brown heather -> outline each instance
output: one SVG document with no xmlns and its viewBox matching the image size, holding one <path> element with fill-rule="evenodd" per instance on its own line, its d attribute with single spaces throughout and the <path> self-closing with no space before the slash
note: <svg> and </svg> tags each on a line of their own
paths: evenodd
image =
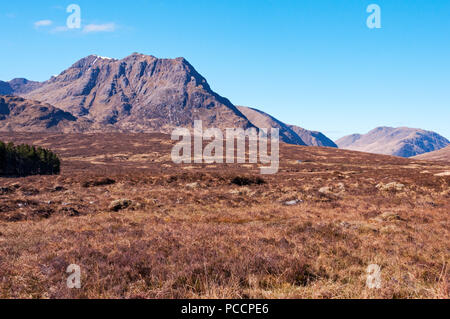
<svg viewBox="0 0 450 319">
<path fill-rule="evenodd" d="M 450 162 L 429 162 L 326 148 L 281 145 L 281 169 L 277 175 L 260 176 L 257 165 L 175 165 L 170 160 L 171 141 L 161 134 L 118 134 L 74 135 L 1 133 L 0 140 L 38 145 L 55 151 L 63 157 L 61 176 L 38 176 L 0 180 L 0 298 L 449 298 L 449 248 L 450 176 L 435 176 L 450 170 Z M 382 289 L 374 290 L 366 288 L 366 269 L 372 263 L 382 267 Z M 66 267 L 76 263 L 82 268 L 82 290 L 66 288 Z M 128 198 L 134 204 L 118 213 L 108 210 L 111 201 Z M 393 182 L 404 184 L 401 190 L 381 191 L 375 186 Z M 285 202 L 298 200 L 297 205 L 287 206 Z M 318 192 L 322 187 L 329 187 L 328 191 Z"/>
</svg>

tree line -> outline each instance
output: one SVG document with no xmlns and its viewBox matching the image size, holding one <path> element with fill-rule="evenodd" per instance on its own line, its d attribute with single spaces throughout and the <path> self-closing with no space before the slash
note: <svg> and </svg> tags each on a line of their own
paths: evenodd
<svg viewBox="0 0 450 319">
<path fill-rule="evenodd" d="M 6 144 L 0 141 L 0 176 L 17 176 L 40 175 L 51 175 L 60 173 L 60 160 L 58 156 L 49 150 L 39 147 L 27 145 L 20 145 L 16 146 L 12 143 Z"/>
</svg>

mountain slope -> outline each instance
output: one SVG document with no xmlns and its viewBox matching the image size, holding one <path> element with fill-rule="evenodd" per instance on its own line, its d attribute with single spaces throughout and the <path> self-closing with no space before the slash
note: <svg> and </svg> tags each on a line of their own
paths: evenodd
<svg viewBox="0 0 450 319">
<path fill-rule="evenodd" d="M 344 149 L 350 146 L 358 141 L 364 135 L 358 134 L 353 134 L 351 135 L 345 136 L 336 141 L 336 143 L 339 147 L 340 148 Z"/>
<path fill-rule="evenodd" d="M 0 132 L 74 132 L 81 131 L 80 123 L 76 122 L 77 119 L 69 113 L 56 108 L 50 105 L 36 101 L 26 100 L 22 98 L 14 96 L 6 96 L 0 95 Z"/>
<path fill-rule="evenodd" d="M 184 58 L 170 59 L 159 59 L 155 57 L 135 53 L 121 60 L 100 57 L 92 55 L 82 59 L 60 74 L 41 84 L 31 91 L 19 94 L 24 97 L 48 103 L 92 122 L 91 131 L 102 131 L 107 130 L 137 132 L 171 132 L 174 127 L 192 127 L 194 120 L 203 120 L 205 127 L 229 128 L 236 127 L 247 128 L 253 126 L 230 101 L 213 92 L 206 81 Z"/>
<path fill-rule="evenodd" d="M 435 151 L 419 155 L 412 157 L 415 159 L 425 160 L 436 161 L 445 161 L 450 162 L 450 146 L 445 147 L 445 148 Z"/>
<path fill-rule="evenodd" d="M 259 110 L 247 107 L 241 106 L 237 106 L 240 112 L 254 125 L 259 128 L 278 128 L 280 131 L 280 140 L 284 142 L 289 144 L 302 145 L 307 145 L 292 129 L 285 124 L 281 122 L 275 118 Z"/>
<path fill-rule="evenodd" d="M 336 143 L 340 148 L 365 152 L 406 157 L 410 157 L 421 154 L 441 149 L 449 145 L 450 143 L 447 139 L 434 132 L 411 128 L 402 127 L 398 128 L 386 127 L 379 127 L 364 135 L 355 134 L 341 138 Z"/>
<path fill-rule="evenodd" d="M 240 111 L 256 126 L 260 128 L 265 128 L 272 127 L 280 129 L 280 137 L 282 141 L 291 144 L 313 146 L 338 147 L 335 143 L 319 132 L 310 131 L 299 127 L 298 126 L 288 125 L 278 120 L 266 113 L 256 109 L 242 106 L 237 106 Z"/>
<path fill-rule="evenodd" d="M 291 125 L 288 126 L 309 146 L 331 147 L 336 148 L 338 147 L 334 142 L 322 133 L 320 132 L 307 130 L 303 128 L 297 126 Z"/>
</svg>

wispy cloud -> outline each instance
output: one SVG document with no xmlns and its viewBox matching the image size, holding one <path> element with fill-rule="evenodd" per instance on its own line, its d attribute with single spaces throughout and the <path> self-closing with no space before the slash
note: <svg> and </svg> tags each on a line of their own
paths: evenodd
<svg viewBox="0 0 450 319">
<path fill-rule="evenodd" d="M 72 30 L 65 26 L 58 26 L 54 28 L 51 31 L 51 33 L 65 32 L 70 30 Z"/>
<path fill-rule="evenodd" d="M 109 23 L 105 24 L 92 24 L 86 25 L 83 29 L 83 33 L 103 32 L 113 32 L 116 30 L 116 26 L 115 23 Z"/>
<path fill-rule="evenodd" d="M 34 26 L 37 28 L 49 26 L 53 24 L 54 23 L 50 20 L 41 20 L 36 22 L 35 21 Z"/>
<path fill-rule="evenodd" d="M 114 23 L 107 23 L 105 24 L 92 24 L 86 25 L 82 28 L 81 29 L 75 28 L 77 29 L 70 28 L 66 26 L 56 26 L 49 31 L 52 33 L 58 33 L 74 31 L 80 31 L 85 34 L 93 33 L 108 32 L 113 32 L 117 29 L 117 25 Z"/>
</svg>

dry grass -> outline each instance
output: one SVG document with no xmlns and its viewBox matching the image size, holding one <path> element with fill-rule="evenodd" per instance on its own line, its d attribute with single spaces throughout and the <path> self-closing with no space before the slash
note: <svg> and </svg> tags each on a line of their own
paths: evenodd
<svg viewBox="0 0 450 319">
<path fill-rule="evenodd" d="M 257 165 L 189 165 L 178 167 L 166 158 L 172 144 L 162 135 L 114 134 L 104 136 L 54 135 L 15 135 L 1 139 L 35 143 L 58 150 L 64 159 L 62 175 L 0 180 L 0 297 L 5 298 L 367 298 L 449 298 L 449 249 L 450 176 L 434 176 L 450 169 L 450 165 L 323 148 L 311 148 L 281 145 L 282 160 L 280 174 L 259 178 Z M 69 264 L 79 264 L 82 270 L 82 290 L 71 290 L 66 287 L 66 269 Z M 371 263 L 382 266 L 382 289 L 366 288 L 366 269 Z M 112 200 L 128 198 L 135 203 L 122 212 L 111 212 L 107 209 Z M 405 184 L 403 191 L 378 191 L 376 184 L 394 182 Z M 283 203 L 298 199 L 298 204 L 289 207 Z M 331 193 L 318 192 L 323 187 L 330 187 Z"/>
</svg>

